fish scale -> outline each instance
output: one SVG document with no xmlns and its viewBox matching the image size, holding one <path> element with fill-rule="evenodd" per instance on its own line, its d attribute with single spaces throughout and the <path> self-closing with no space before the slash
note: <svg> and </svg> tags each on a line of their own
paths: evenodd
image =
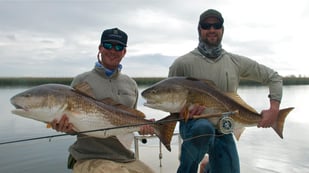
<svg viewBox="0 0 309 173">
<path fill-rule="evenodd" d="M 158 82 L 144 90 L 142 94 L 146 101 L 144 105 L 151 108 L 173 113 L 179 113 L 185 107 L 185 113 L 189 112 L 188 110 L 191 105 L 201 105 L 206 107 L 205 113 L 212 113 L 239 112 L 228 116 L 230 123 L 235 123 L 233 131 L 238 140 L 245 127 L 256 126 L 262 117 L 259 113 L 246 103 L 235 93 L 226 93 L 219 91 L 214 83 L 208 80 L 203 80 L 187 77 L 170 77 Z M 283 128 L 285 119 L 289 112 L 295 108 L 292 107 L 279 110 L 277 121 L 272 126 L 276 133 L 283 139 Z M 225 117 L 214 116 L 207 118 L 212 122 L 215 127 L 221 127 L 220 120 Z M 187 121 L 188 115 L 185 114 L 184 117 Z"/>
<path fill-rule="evenodd" d="M 115 136 L 122 135 L 138 131 L 143 124 L 150 124 L 155 130 L 156 135 L 169 151 L 171 150 L 170 143 L 177 120 L 164 123 L 167 120 L 171 120 L 176 119 L 175 115 L 171 115 L 155 122 L 145 119 L 145 115 L 141 112 L 137 110 L 118 103 L 108 98 L 100 101 L 90 97 L 91 93 L 86 93 L 82 90 L 79 90 L 79 85 L 74 88 L 60 84 L 45 84 L 43 85 L 36 86 L 16 95 L 11 98 L 11 103 L 17 108 L 11 112 L 13 113 L 28 118 L 47 123 L 51 122 L 55 119 L 60 119 L 65 114 L 73 125 L 73 129 L 77 132 L 89 131 L 94 130 L 98 130 L 98 131 L 86 133 L 84 134 L 95 137 L 104 138 L 111 136 Z M 125 127 L 106 130 L 99 130 L 120 126 L 124 126 Z"/>
</svg>

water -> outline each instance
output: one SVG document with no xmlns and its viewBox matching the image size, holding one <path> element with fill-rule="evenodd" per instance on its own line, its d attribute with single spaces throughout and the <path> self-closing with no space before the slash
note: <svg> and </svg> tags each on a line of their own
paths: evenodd
<svg viewBox="0 0 309 173">
<path fill-rule="evenodd" d="M 296 108 L 289 114 L 286 120 L 284 134 L 284 140 L 280 139 L 272 129 L 264 129 L 253 127 L 246 130 L 237 143 L 241 164 L 241 172 L 246 173 L 298 173 L 309 172 L 309 130 L 307 130 L 309 123 L 309 117 L 306 109 L 308 105 L 307 98 L 309 95 L 309 86 L 305 85 L 299 86 L 284 86 L 284 95 L 281 106 L 282 108 L 292 106 Z M 66 168 L 66 161 L 68 154 L 68 148 L 70 144 L 74 142 L 75 138 L 71 136 L 66 136 L 49 139 L 45 139 L 4 145 L 0 145 L 0 172 L 14 173 L 53 172 L 72 172 Z M 60 134 L 53 130 L 47 129 L 45 124 L 32 120 L 23 118 L 13 114 L 10 112 L 13 107 L 8 100 L 15 94 L 25 90 L 27 88 L 0 88 L 0 142 L 36 137 Z M 158 172 L 176 172 L 178 161 L 178 153 L 177 138 L 172 141 L 172 153 L 166 152 L 165 148 L 162 149 L 163 153 L 162 166 L 160 169 L 159 165 L 158 152 L 159 152 L 157 139 L 150 139 L 147 144 L 140 144 L 140 159 L 147 163 Z M 265 87 L 241 87 L 238 92 L 246 102 L 260 112 L 263 109 L 268 108 L 269 104 L 267 99 L 268 89 Z M 144 101 L 141 97 L 138 103 L 138 109 L 144 112 L 148 118 L 152 118 L 159 119 L 167 115 L 167 113 L 147 108 L 142 105 Z M 144 89 L 140 87 L 140 92 Z"/>
</svg>

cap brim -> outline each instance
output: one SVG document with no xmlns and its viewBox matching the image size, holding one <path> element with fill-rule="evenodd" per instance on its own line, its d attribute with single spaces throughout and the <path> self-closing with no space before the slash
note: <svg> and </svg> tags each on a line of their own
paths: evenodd
<svg viewBox="0 0 309 173">
<path fill-rule="evenodd" d="M 110 40 L 104 40 L 101 42 L 106 42 L 117 43 L 122 45 L 126 47 L 127 45 L 122 42 L 118 40 L 108 39 Z"/>
</svg>

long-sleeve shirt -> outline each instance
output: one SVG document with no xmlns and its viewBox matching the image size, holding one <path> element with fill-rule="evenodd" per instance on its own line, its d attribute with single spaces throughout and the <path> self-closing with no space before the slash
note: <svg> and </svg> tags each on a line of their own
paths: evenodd
<svg viewBox="0 0 309 173">
<path fill-rule="evenodd" d="M 101 100 L 105 98 L 110 98 L 117 102 L 132 108 L 136 108 L 137 101 L 138 97 L 138 88 L 136 82 L 132 79 L 126 75 L 120 73 L 120 71 L 116 71 L 112 76 L 108 77 L 105 73 L 104 68 L 96 67 L 91 71 L 76 76 L 72 82 L 71 86 L 74 86 L 82 82 L 87 82 L 91 88 L 94 95 L 95 99 Z M 127 162 L 135 160 L 134 153 L 126 147 L 114 136 L 106 138 L 96 138 L 84 135 L 79 135 L 76 142 L 70 146 L 69 150 L 71 154 L 76 160 L 95 159 L 105 159 L 120 162 Z M 133 140 L 133 133 L 132 138 Z"/>
<path fill-rule="evenodd" d="M 200 79 L 205 79 L 212 80 L 217 86 L 221 90 L 227 92 L 237 92 L 239 84 L 240 79 L 247 79 L 256 81 L 269 86 L 269 98 L 273 100 L 281 101 L 282 95 L 282 77 L 274 70 L 246 57 L 230 53 L 223 50 L 221 55 L 215 59 L 211 59 L 206 57 L 199 52 L 198 49 L 194 49 L 194 50 L 176 59 L 170 67 L 169 72 L 169 76 L 183 76 L 192 77 Z"/>
</svg>

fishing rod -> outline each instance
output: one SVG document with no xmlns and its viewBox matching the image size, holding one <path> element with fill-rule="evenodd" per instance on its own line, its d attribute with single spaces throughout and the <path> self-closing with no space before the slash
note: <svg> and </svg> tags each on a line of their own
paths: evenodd
<svg viewBox="0 0 309 173">
<path fill-rule="evenodd" d="M 31 138 L 22 139 L 9 141 L 4 142 L 0 142 L 0 146 L 1 145 L 16 143 L 25 142 L 30 141 L 44 139 L 50 139 L 58 137 L 67 136 L 77 135 L 87 133 L 95 132 L 100 131 L 104 131 L 116 129 L 132 127 L 139 126 L 154 124 L 162 124 L 171 122 L 184 120 L 184 118 L 173 118 L 175 119 L 170 119 L 166 120 L 158 121 L 144 123 L 132 124 L 118 126 L 105 128 L 90 130 L 73 133 L 68 134 L 68 133 L 53 135 L 44 136 Z M 207 114 L 203 114 L 196 116 L 194 116 L 190 119 L 197 119 L 204 118 L 217 117 L 233 115 L 239 112 L 237 111 L 233 111 L 231 112 L 215 113 Z"/>
<path fill-rule="evenodd" d="M 16 140 L 8 141 L 4 142 L 0 142 L 0 145 L 2 145 L 16 143 L 29 141 L 43 139 L 49 139 L 57 137 L 68 136 L 72 136 L 87 133 L 95 132 L 100 131 L 104 131 L 116 129 L 132 127 L 139 126 L 154 124 L 162 124 L 170 122 L 178 121 L 184 119 L 182 118 L 177 118 L 173 119 L 160 121 L 151 122 L 135 124 L 124 125 L 112 127 L 97 129 L 84 131 L 73 133 L 68 134 L 68 133 L 53 135 L 44 136 L 31 138 Z"/>
</svg>

